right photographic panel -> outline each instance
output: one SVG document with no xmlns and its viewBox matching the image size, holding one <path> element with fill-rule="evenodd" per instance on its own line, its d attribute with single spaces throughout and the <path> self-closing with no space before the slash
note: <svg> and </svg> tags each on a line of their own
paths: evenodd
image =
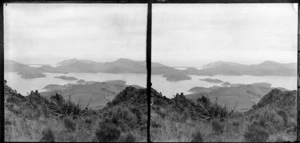
<svg viewBox="0 0 300 143">
<path fill-rule="evenodd" d="M 152 84 L 151 115 L 151 123 L 150 127 L 151 141 L 156 142 L 166 141 L 171 142 L 252 142 L 296 141 L 297 136 L 297 109 L 296 105 L 297 73 L 297 48 L 298 4 L 289 3 L 281 4 L 255 4 L 152 4 L 152 73 L 151 80 Z"/>
</svg>

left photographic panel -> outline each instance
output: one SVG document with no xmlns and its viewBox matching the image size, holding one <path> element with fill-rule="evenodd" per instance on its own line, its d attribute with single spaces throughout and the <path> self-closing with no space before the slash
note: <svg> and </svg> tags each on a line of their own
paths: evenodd
<svg viewBox="0 0 300 143">
<path fill-rule="evenodd" d="M 147 74 L 146 63 L 146 36 L 147 4 L 18 4 L 4 4 L 4 92 L 4 113 L 5 123 L 4 127 L 5 141 L 22 141 L 61 142 L 106 142 L 111 141 L 120 142 L 147 141 L 147 106 L 146 83 Z"/>
</svg>

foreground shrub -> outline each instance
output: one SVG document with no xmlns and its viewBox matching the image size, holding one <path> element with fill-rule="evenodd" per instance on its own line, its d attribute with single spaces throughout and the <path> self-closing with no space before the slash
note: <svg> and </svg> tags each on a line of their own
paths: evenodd
<svg viewBox="0 0 300 143">
<path fill-rule="evenodd" d="M 51 129 L 49 128 L 45 129 L 42 133 L 42 138 L 39 140 L 42 142 L 55 142 L 55 138 L 53 133 Z"/>
<path fill-rule="evenodd" d="M 65 128 L 69 130 L 70 131 L 74 131 L 76 128 L 76 123 L 70 119 L 69 118 L 65 118 L 64 120 L 64 124 Z"/>
<path fill-rule="evenodd" d="M 124 107 L 125 108 L 119 107 L 112 109 L 110 113 L 111 114 L 111 118 L 112 122 L 116 124 L 117 125 L 121 125 L 125 123 L 126 124 L 132 127 L 135 126 L 138 121 L 138 119 L 135 114 L 131 112 L 128 108 Z"/>
<path fill-rule="evenodd" d="M 192 136 L 192 141 L 190 142 L 203 142 L 203 139 L 201 134 L 200 131 L 195 132 Z"/>
<path fill-rule="evenodd" d="M 255 122 L 250 125 L 249 125 L 247 130 L 245 131 L 244 135 L 245 141 L 250 142 L 266 142 L 269 137 L 269 133 L 260 125 L 258 124 L 260 123 Z"/>
<path fill-rule="evenodd" d="M 233 126 L 238 127 L 240 124 L 238 121 L 234 120 L 232 123 Z"/>
<path fill-rule="evenodd" d="M 100 122 L 99 124 L 99 128 L 97 130 L 95 134 L 96 134 L 96 136 L 100 142 L 102 142 L 117 141 L 119 138 L 121 133 L 119 129 L 113 124 L 108 122 Z"/>
<path fill-rule="evenodd" d="M 218 134 L 222 134 L 224 130 L 224 125 L 221 124 L 220 121 L 219 121 L 215 119 L 215 121 L 214 119 L 211 123 L 213 131 Z"/>
<path fill-rule="evenodd" d="M 278 138 L 274 141 L 277 142 L 284 142 L 286 141 L 282 138 L 280 137 L 276 137 Z"/>
<path fill-rule="evenodd" d="M 125 142 L 135 142 L 136 138 L 133 136 L 135 135 L 133 135 L 130 133 L 128 134 L 120 141 Z"/>
<path fill-rule="evenodd" d="M 250 121 L 258 121 L 258 122 L 260 125 L 261 126 L 268 130 L 269 133 L 275 133 L 283 129 L 284 129 L 284 118 L 282 116 L 278 115 L 276 111 L 270 108 L 264 108 L 257 110 L 257 112 L 252 116 Z M 283 115 L 284 117 L 284 113 L 280 113 Z"/>
<path fill-rule="evenodd" d="M 282 117 L 284 122 L 284 126 L 286 126 L 288 122 L 288 116 L 286 112 L 281 110 L 277 112 L 278 115 Z"/>
</svg>

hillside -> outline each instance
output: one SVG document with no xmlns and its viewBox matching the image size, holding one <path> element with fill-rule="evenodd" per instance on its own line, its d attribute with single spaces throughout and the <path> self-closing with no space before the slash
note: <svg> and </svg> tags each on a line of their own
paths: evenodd
<svg viewBox="0 0 300 143">
<path fill-rule="evenodd" d="M 90 108 L 97 109 L 101 109 L 119 93 L 127 87 L 130 85 L 126 85 L 126 82 L 121 80 L 112 80 L 114 81 L 97 82 L 93 82 L 85 81 L 85 83 L 81 84 L 75 84 L 55 85 L 56 84 L 47 85 L 47 86 L 43 88 L 49 90 L 45 92 L 41 92 L 41 96 L 49 97 L 56 94 L 56 93 L 62 95 L 67 100 L 70 96 L 72 102 L 76 103 L 81 102 L 85 107 L 88 103 Z M 139 86 L 134 86 L 137 87 Z"/>
<path fill-rule="evenodd" d="M 152 141 L 157 142 L 237 142 L 273 142 L 296 141 L 296 107 L 295 103 L 296 91 L 282 91 L 277 89 L 273 89 L 267 94 L 262 96 L 263 98 L 247 112 L 243 113 L 237 111 L 233 111 L 212 101 L 208 98 L 204 96 L 200 96 L 196 101 L 192 101 L 182 94 L 178 94 L 171 99 L 167 98 L 160 93 L 154 92 L 153 99 L 153 103 L 151 107 L 151 131 Z"/>
<path fill-rule="evenodd" d="M 69 100 L 65 100 L 60 94 L 54 94 L 48 98 L 42 97 L 38 91 L 32 92 L 27 96 L 23 96 L 19 94 L 14 90 L 7 86 L 5 80 L 5 109 L 5 126 L 5 141 L 39 142 L 112 142 L 146 142 L 147 113 L 145 110 L 146 102 L 129 102 L 135 99 L 142 99 L 146 97 L 145 93 L 146 89 L 138 89 L 133 87 L 129 87 L 125 89 L 112 100 L 110 105 L 100 110 L 95 110 L 83 105 L 74 103 Z M 120 102 L 120 99 L 126 99 L 128 100 Z"/>
<path fill-rule="evenodd" d="M 15 61 L 5 60 L 4 65 L 4 71 L 7 72 L 16 72 L 20 75 L 21 75 L 22 78 L 26 79 L 37 78 L 41 78 L 47 76 L 43 74 L 42 73 L 39 69 L 35 67 L 31 67 L 27 65 L 16 62 Z"/>
<path fill-rule="evenodd" d="M 226 105 L 230 109 L 234 108 L 236 105 L 236 110 L 241 111 L 246 111 L 251 108 L 252 105 L 256 103 L 266 94 L 272 90 L 271 85 L 272 84 L 264 83 L 253 83 L 255 84 L 250 84 L 246 85 L 242 84 L 234 84 L 229 86 L 223 87 L 216 86 L 208 88 L 200 87 L 195 87 L 189 90 L 189 91 L 194 93 L 193 94 L 185 95 L 191 100 L 195 101 L 202 96 L 206 96 L 212 100 L 213 101 L 217 99 L 219 104 Z"/>
<path fill-rule="evenodd" d="M 264 108 L 269 108 L 275 110 L 281 110 L 285 112 L 290 116 L 294 116 L 292 117 L 296 118 L 296 110 L 297 112 L 296 105 L 296 96 L 297 92 L 295 90 L 293 91 L 284 91 L 277 89 L 273 89 L 273 90 L 261 98 L 261 100 L 256 104 L 252 106 L 251 110 L 248 111 L 248 113 L 251 113 Z"/>
<path fill-rule="evenodd" d="M 80 104 L 75 104 L 69 100 L 65 100 L 60 94 L 55 94 L 47 98 L 43 97 L 38 91 L 32 92 L 27 96 L 23 96 L 19 94 L 14 90 L 7 86 L 5 80 L 4 84 L 5 110 L 5 141 L 24 141 L 63 142 L 110 142 L 108 141 L 121 142 L 146 141 L 147 113 L 147 100 L 146 89 L 140 89 L 133 87 L 127 87 L 117 95 L 103 108 L 99 110 L 95 110 Z M 283 91 L 276 89 L 271 90 L 268 94 L 264 95 L 262 99 L 247 112 L 243 113 L 231 110 L 215 102 L 204 96 L 199 97 L 195 102 L 189 99 L 183 94 L 178 94 L 171 99 L 164 96 L 154 89 L 151 89 L 151 117 L 150 128 L 151 140 L 155 142 L 167 141 L 196 142 L 269 142 L 296 141 L 296 106 L 295 102 L 296 95 L 296 91 Z M 112 81 L 112 83 L 119 83 L 119 81 Z"/>
</svg>

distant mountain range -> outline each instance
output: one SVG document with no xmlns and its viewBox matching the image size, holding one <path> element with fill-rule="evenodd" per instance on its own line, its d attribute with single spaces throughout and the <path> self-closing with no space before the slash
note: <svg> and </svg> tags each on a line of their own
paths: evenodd
<svg viewBox="0 0 300 143">
<path fill-rule="evenodd" d="M 202 70 L 195 71 L 189 73 L 191 74 L 206 75 L 204 74 L 211 75 L 244 75 L 265 76 L 276 75 L 281 76 L 296 76 L 297 68 L 297 67 L 296 63 L 286 63 L 288 64 L 274 62 L 272 61 L 265 61 L 259 64 L 247 65 L 240 64 L 231 62 L 225 62 L 219 61 L 217 62 L 211 63 L 204 66 Z M 192 71 L 190 70 L 186 69 L 188 70 L 186 71 Z"/>
<path fill-rule="evenodd" d="M 245 65 L 231 62 L 227 62 L 217 61 L 203 66 L 203 69 L 189 68 L 185 70 L 181 70 L 158 63 L 152 63 L 152 74 L 157 75 L 162 75 L 169 81 L 191 80 L 190 79 L 189 75 L 214 76 L 212 75 L 242 75 L 265 76 L 296 76 L 297 68 L 296 63 L 290 63 L 286 64 L 270 61 L 266 61 L 256 65 Z M 81 73 L 95 73 L 99 72 L 110 73 L 146 73 L 146 61 L 136 61 L 128 59 L 122 58 L 112 62 L 97 62 L 89 60 L 72 59 L 63 61 L 58 63 L 55 67 L 48 65 L 44 65 L 40 67 L 32 67 L 28 65 L 13 61 L 5 60 L 5 71 L 17 72 L 24 78 L 37 78 L 44 77 L 44 72 L 57 73 L 68 73 L 72 72 Z"/>
</svg>

